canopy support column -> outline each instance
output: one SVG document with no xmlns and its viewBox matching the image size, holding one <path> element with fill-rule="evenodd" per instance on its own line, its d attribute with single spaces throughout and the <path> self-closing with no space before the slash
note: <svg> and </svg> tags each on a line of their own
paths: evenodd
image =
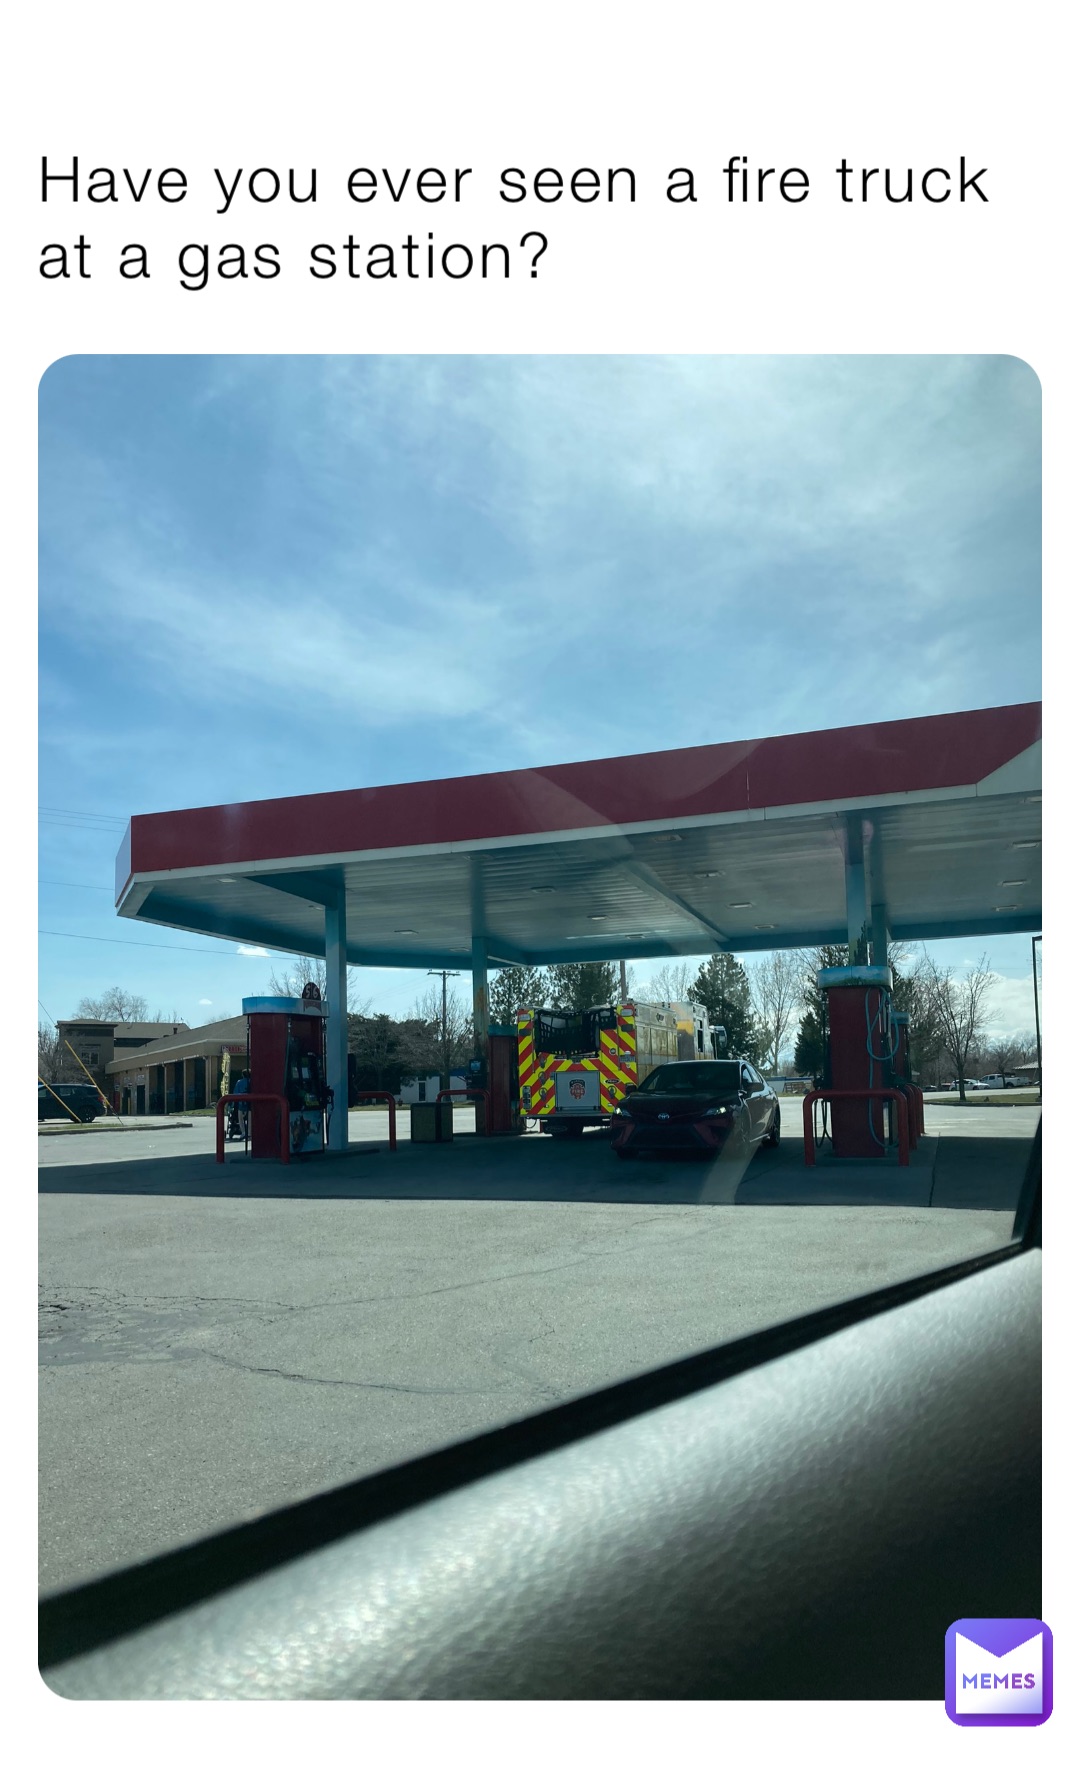
<svg viewBox="0 0 1080 1771">
<path fill-rule="evenodd" d="M 883 902 L 871 905 L 871 962 L 876 966 L 884 966 L 889 963 L 888 956 L 890 933 L 888 925 L 888 908 Z"/>
<path fill-rule="evenodd" d="M 327 1024 L 326 1029 L 327 1085 L 334 1093 L 334 1108 L 329 1128 L 328 1149 L 342 1151 L 347 1150 L 349 1139 L 348 1114 L 348 1037 L 345 890 L 340 886 L 325 908 L 325 941 Z"/>
<path fill-rule="evenodd" d="M 849 813 L 846 820 L 845 865 L 846 911 L 849 963 L 854 963 L 867 921 L 867 883 L 861 814 Z"/>
<path fill-rule="evenodd" d="M 888 965 L 888 950 L 890 937 L 889 916 L 884 869 L 883 841 L 878 820 L 874 817 L 869 844 L 869 881 L 871 948 L 871 961 L 876 966 Z"/>
<path fill-rule="evenodd" d="M 471 947 L 472 961 L 473 1017 L 473 1036 L 474 1058 L 479 1060 L 481 1065 L 480 1076 L 486 1072 L 488 1035 L 490 1020 L 488 985 L 489 955 L 485 938 L 473 937 Z"/>
<path fill-rule="evenodd" d="M 488 990 L 488 976 L 491 960 L 487 938 L 482 932 L 486 927 L 485 885 L 482 861 L 475 855 L 470 858 L 471 965 L 472 973 L 473 1043 L 473 1080 L 483 1086 L 487 1084 L 488 1037 L 490 1021 L 490 1010 Z"/>
</svg>

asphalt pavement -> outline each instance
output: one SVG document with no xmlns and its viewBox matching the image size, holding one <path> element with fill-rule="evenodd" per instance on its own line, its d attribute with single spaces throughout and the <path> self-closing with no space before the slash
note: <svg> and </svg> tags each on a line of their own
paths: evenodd
<svg viewBox="0 0 1080 1771">
<path fill-rule="evenodd" d="M 41 1583 L 46 1590 L 70 1584 L 653 1365 L 1007 1241 L 1037 1109 L 988 1110 L 934 1107 L 909 1171 L 884 1163 L 803 1167 L 800 1101 L 786 1099 L 781 1149 L 741 1165 L 616 1161 L 601 1136 L 566 1145 L 538 1136 L 387 1149 L 384 1114 L 352 1114 L 353 1154 L 288 1165 L 213 1160 L 213 1123 L 41 1139 Z M 462 1130 L 473 1121 L 467 1107 L 454 1114 Z"/>
</svg>

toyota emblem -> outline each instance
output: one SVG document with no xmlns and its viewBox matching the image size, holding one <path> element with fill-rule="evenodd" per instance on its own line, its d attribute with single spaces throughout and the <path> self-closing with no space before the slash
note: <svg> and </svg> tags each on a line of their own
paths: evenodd
<svg viewBox="0 0 1080 1771">
<path fill-rule="evenodd" d="M 657 1119 L 665 1121 L 669 1120 L 670 1116 L 667 1112 L 662 1112 L 657 1115 Z"/>
</svg>

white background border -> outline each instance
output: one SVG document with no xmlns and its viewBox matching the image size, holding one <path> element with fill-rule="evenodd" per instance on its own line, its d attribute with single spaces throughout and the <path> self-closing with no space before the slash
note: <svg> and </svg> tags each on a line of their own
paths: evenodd
<svg viewBox="0 0 1080 1771">
<path fill-rule="evenodd" d="M 56 3 L 11 26 L 4 283 L 10 301 L 4 371 L 9 606 L 17 633 L 5 734 L 16 830 L 30 817 L 29 784 L 22 780 L 33 673 L 35 384 L 49 362 L 70 352 L 253 351 L 1009 352 L 1026 358 L 1042 378 L 1045 404 L 1046 614 L 1060 657 L 1075 579 L 1076 276 L 1073 269 L 1075 56 L 1063 8 L 1038 0 L 1019 9 L 917 1 L 904 7 L 690 4 L 678 9 L 558 1 L 533 10 L 473 4 L 400 8 L 190 3 L 182 8 Z M 696 1748 L 709 1762 L 744 1748 L 808 1762 L 896 1764 L 914 1749 L 937 1765 L 972 1747 L 936 1705 L 532 1706 L 527 1728 L 518 1706 L 396 1706 L 392 1711 L 220 1706 L 63 1705 L 36 1682 L 29 1610 L 34 1583 L 28 1447 L 32 1386 L 20 1371 L 20 1513 L 8 1516 L 17 1618 L 9 1662 L 43 1751 L 87 1764 L 186 1763 L 193 1749 L 211 1764 L 258 1751 L 260 1765 L 377 1750 L 420 1764 L 453 1752 L 539 1764 L 550 1755 L 671 1763 Z M 544 227 L 550 242 L 536 278 L 500 283 L 316 283 L 298 268 L 312 239 L 400 238 L 408 228 L 466 240 L 513 239 L 512 228 Z M 1074 1668 L 1065 1531 L 1064 1350 L 1073 1322 L 1052 1251 L 1048 1291 L 1047 1550 L 1044 1613 L 1054 1631 L 1061 1675 Z M 56 164 L 77 153 L 83 166 L 183 166 L 193 181 L 185 213 L 127 206 L 114 214 L 37 201 L 40 154 Z M 990 204 L 860 208 L 836 202 L 832 169 L 841 155 L 874 166 L 986 165 Z M 640 174 L 635 210 L 501 205 L 490 193 L 501 166 L 624 165 Z M 473 166 L 475 196 L 455 217 L 413 209 L 352 212 L 339 195 L 344 172 L 359 166 Z M 223 284 L 185 293 L 168 270 L 179 239 L 278 241 L 293 268 L 272 283 Z M 319 206 L 211 215 L 209 169 L 214 165 L 319 167 Z M 720 201 L 719 169 L 730 153 L 811 173 L 810 201 L 731 212 Z M 31 1148 L 20 1135 L 7 1196 L 25 1235 L 6 1240 L 16 1267 L 4 1301 L 29 1303 Z M 41 243 L 76 235 L 94 239 L 92 280 L 44 286 L 36 270 Z M 1076 1203 L 1055 1198 L 1055 1179 L 1074 1193 L 1073 1168 L 1049 1133 L 1051 1249 L 1062 1249 Z M 110 252 L 131 238 L 146 241 L 161 274 L 129 287 L 107 273 Z M 661 175 L 673 165 L 693 166 L 704 183 L 694 212 L 664 204 Z M 1067 741 L 1050 677 L 1047 689 L 1049 806 Z M 1051 1089 L 1066 1031 L 1052 992 L 1045 1015 Z M 1057 1763 L 1064 1723 L 1026 1734 L 1023 1749 Z M 8 928 L 21 928 L 26 874 L 8 864 Z M 8 1013 L 23 1049 L 22 1006 L 35 993 L 20 971 Z M 1048 891 L 1061 874 L 1052 822 L 1046 839 Z M 978 1732 L 975 1745 L 998 1758 L 1015 1739 Z"/>
</svg>

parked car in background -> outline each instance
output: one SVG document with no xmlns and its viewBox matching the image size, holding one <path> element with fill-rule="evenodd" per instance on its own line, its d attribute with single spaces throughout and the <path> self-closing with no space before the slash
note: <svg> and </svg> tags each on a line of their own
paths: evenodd
<svg viewBox="0 0 1080 1771">
<path fill-rule="evenodd" d="M 965 1090 L 977 1090 L 984 1086 L 982 1083 L 974 1079 L 968 1078 L 964 1078 L 964 1084 Z M 948 1091 L 958 1092 L 960 1087 L 959 1079 L 955 1079 L 947 1085 Z"/>
<path fill-rule="evenodd" d="M 48 1088 L 39 1084 L 38 1099 L 38 1120 L 51 1119 L 70 1120 L 73 1114 L 80 1122 L 87 1123 L 95 1119 L 104 1111 L 98 1091 L 89 1083 L 57 1083 Z"/>
<path fill-rule="evenodd" d="M 749 1155 L 759 1146 L 776 1147 L 780 1132 L 780 1106 L 774 1090 L 747 1061 L 735 1059 L 674 1062 L 654 1068 L 638 1088 L 625 1094 L 613 1117 L 612 1148 L 619 1157 L 629 1158 L 646 1152 L 688 1150 L 704 1156 L 726 1153 Z"/>
<path fill-rule="evenodd" d="M 982 1088 L 993 1089 L 1020 1087 L 1026 1086 L 1025 1079 L 1017 1075 L 997 1073 L 993 1073 L 980 1079 L 978 1086 Z"/>
</svg>

